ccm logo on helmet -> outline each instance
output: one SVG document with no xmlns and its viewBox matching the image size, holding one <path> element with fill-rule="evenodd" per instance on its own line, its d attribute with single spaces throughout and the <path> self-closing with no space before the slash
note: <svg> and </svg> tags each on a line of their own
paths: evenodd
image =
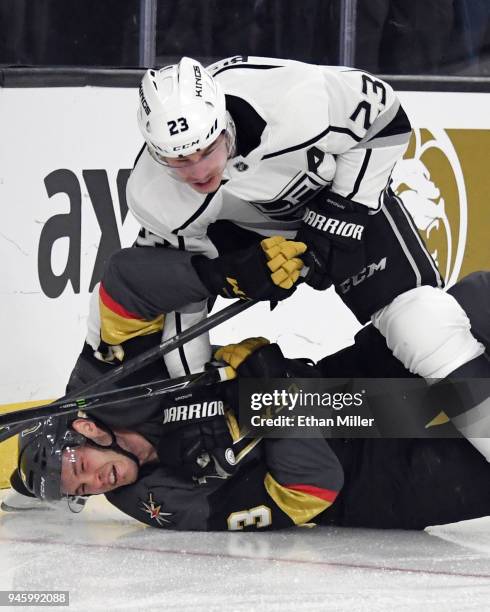
<svg viewBox="0 0 490 612">
<path fill-rule="evenodd" d="M 202 77 L 200 68 L 198 65 L 194 65 L 195 85 L 195 89 L 196 97 L 201 97 L 202 99 Z"/>
<path fill-rule="evenodd" d="M 194 146 L 195 145 L 199 144 L 200 139 L 196 139 L 198 140 L 189 143 L 183 144 L 185 145 L 180 145 L 173 147 L 172 148 L 173 151 L 179 151 L 187 149 Z"/>
<path fill-rule="evenodd" d="M 176 422 L 213 417 L 219 415 L 224 415 L 224 406 L 223 402 L 219 400 L 187 405 L 174 406 L 164 409 L 163 425 L 170 422 Z"/>
<path fill-rule="evenodd" d="M 141 103 L 142 106 L 147 116 L 151 113 L 151 111 L 144 94 L 142 85 L 140 85 L 139 90 L 139 95 Z"/>
<path fill-rule="evenodd" d="M 303 222 L 312 227 L 322 231 L 332 234 L 359 240 L 361 240 L 364 228 L 364 226 L 350 222 L 343 221 L 320 214 L 312 210 L 306 209 L 306 212 L 303 218 Z"/>
</svg>

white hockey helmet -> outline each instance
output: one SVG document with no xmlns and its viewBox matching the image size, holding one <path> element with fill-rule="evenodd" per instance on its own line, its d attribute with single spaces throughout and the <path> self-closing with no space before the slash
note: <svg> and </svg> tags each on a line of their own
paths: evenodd
<svg viewBox="0 0 490 612">
<path fill-rule="evenodd" d="M 207 147 L 222 133 L 227 130 L 228 118 L 223 90 L 200 62 L 184 56 L 179 63 L 156 70 L 148 69 L 142 80 L 139 91 L 138 125 L 147 144 L 150 154 L 159 162 L 165 164 L 165 158 L 176 158 L 189 155 Z"/>
</svg>

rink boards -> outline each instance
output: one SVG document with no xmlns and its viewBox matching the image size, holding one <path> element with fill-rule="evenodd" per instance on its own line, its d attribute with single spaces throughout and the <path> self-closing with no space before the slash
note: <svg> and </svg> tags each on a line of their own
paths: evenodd
<svg viewBox="0 0 490 612">
<path fill-rule="evenodd" d="M 142 144 L 136 125 L 137 92 L 136 88 L 70 87 L 2 89 L 0 123 L 4 146 L 0 150 L 2 217 L 0 236 L 0 256 L 5 265 L 1 277 L 3 346 L 10 348 L 0 353 L 1 390 L 0 403 L 6 409 L 23 402 L 42 402 L 60 396 L 84 339 L 89 295 L 109 254 L 121 246 L 131 245 L 139 228 L 127 210 L 124 188 L 135 157 Z M 415 129 L 406 156 L 393 173 L 394 186 L 413 216 L 420 232 L 450 285 L 470 271 L 490 267 L 490 208 L 487 204 L 490 182 L 487 165 L 490 149 L 489 94 L 480 93 L 432 92 L 400 92 L 400 96 Z M 349 343 L 359 324 L 331 291 L 321 294 L 304 287 L 271 314 L 263 304 L 214 331 L 212 338 L 214 344 L 261 334 L 279 342 L 288 355 L 306 355 L 316 359 Z M 0 446 L 0 484 L 4 484 L 14 459 L 13 442 Z"/>
</svg>

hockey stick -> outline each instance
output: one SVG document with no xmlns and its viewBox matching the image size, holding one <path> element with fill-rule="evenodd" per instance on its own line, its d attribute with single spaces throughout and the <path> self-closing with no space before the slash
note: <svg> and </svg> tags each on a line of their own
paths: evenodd
<svg viewBox="0 0 490 612">
<path fill-rule="evenodd" d="M 238 301 L 199 322 L 195 325 L 164 341 L 157 346 L 146 351 L 125 363 L 118 366 L 110 373 L 102 376 L 78 389 L 74 392 L 59 399 L 55 404 L 83 399 L 85 395 L 96 392 L 102 387 L 113 383 L 140 369 L 158 358 L 170 352 L 256 304 L 256 300 Z M 20 432 L 24 427 L 25 420 L 20 421 L 15 417 L 9 420 L 15 413 L 11 412 L 2 416 L 0 422 L 3 426 L 3 430 L 0 430 L 0 443 Z M 54 404 L 36 408 L 48 408 Z M 45 416 L 49 416 L 49 410 Z M 28 411 L 19 411 L 25 413 Z"/>
<path fill-rule="evenodd" d="M 188 387 L 200 387 L 220 382 L 228 379 L 225 371 L 227 367 L 220 367 L 173 379 L 164 379 L 100 393 L 76 398 L 65 402 L 60 400 L 53 403 L 8 413 L 0 416 L 0 427 L 20 424 L 24 425 L 52 416 L 56 417 L 62 415 L 78 412 L 79 410 L 86 411 L 96 408 L 104 408 L 138 400 L 154 399 L 155 397 L 168 396 L 171 402 L 173 394 L 179 394 Z"/>
</svg>

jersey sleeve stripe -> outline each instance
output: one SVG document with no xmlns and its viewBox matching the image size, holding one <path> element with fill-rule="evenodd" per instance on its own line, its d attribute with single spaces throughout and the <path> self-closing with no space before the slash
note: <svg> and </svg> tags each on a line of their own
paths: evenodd
<svg viewBox="0 0 490 612">
<path fill-rule="evenodd" d="M 299 484 L 289 484 L 284 486 L 289 489 L 303 492 L 326 501 L 333 503 L 337 496 L 339 492 L 331 490 L 317 487 L 316 486 Z"/>
<path fill-rule="evenodd" d="M 99 289 L 99 297 L 102 304 L 108 309 L 120 317 L 130 319 L 143 319 L 140 316 L 127 310 L 120 304 L 113 299 L 107 292 L 101 281 Z"/>
<path fill-rule="evenodd" d="M 353 199 L 356 194 L 358 193 L 361 182 L 366 172 L 367 167 L 372 153 L 372 149 L 367 149 L 364 156 L 360 171 L 357 176 L 355 181 L 353 191 L 346 197 L 349 199 Z"/>
<path fill-rule="evenodd" d="M 154 319 L 147 321 L 125 309 L 112 298 L 109 295 L 101 284 L 99 288 L 100 332 L 101 339 L 111 345 L 117 345 L 137 336 L 148 335 L 163 329 L 164 316 L 160 315 Z"/>
<path fill-rule="evenodd" d="M 273 478 L 270 473 L 267 473 L 264 479 L 264 485 L 268 494 L 280 509 L 297 525 L 309 522 L 316 516 L 322 512 L 330 506 L 333 502 L 316 495 L 312 495 L 309 491 L 297 490 L 282 485 Z M 303 487 L 306 485 L 298 485 Z"/>
<path fill-rule="evenodd" d="M 415 286 L 420 288 L 422 281 L 421 272 L 406 242 L 402 236 L 396 224 L 394 219 L 388 211 L 387 207 L 383 207 L 381 210 L 381 214 L 384 214 L 388 222 L 391 227 L 396 238 L 399 244 L 405 255 L 408 262 L 411 267 L 415 277 Z"/>
<path fill-rule="evenodd" d="M 411 134 L 411 124 L 404 110 L 399 102 L 395 104 L 382 115 L 377 118 L 362 140 L 355 148 L 360 148 L 373 147 L 371 148 L 394 146 L 398 144 L 403 144 L 408 142 Z"/>
<path fill-rule="evenodd" d="M 187 359 L 185 353 L 184 347 L 180 346 L 178 349 L 179 356 L 186 375 L 188 375 L 191 373 Z M 179 335 L 182 331 L 182 325 L 181 316 L 179 312 L 175 312 L 176 331 Z"/>
<path fill-rule="evenodd" d="M 150 321 L 139 319 L 131 319 L 119 316 L 100 303 L 100 315 L 101 319 L 100 332 L 101 339 L 109 345 L 118 345 L 135 337 L 148 335 L 162 331 L 164 322 L 164 315 L 160 315 L 154 319 Z"/>
<path fill-rule="evenodd" d="M 411 134 L 411 124 L 403 108 L 400 104 L 394 117 L 380 130 L 370 137 L 373 138 L 382 138 L 402 134 Z"/>
<path fill-rule="evenodd" d="M 252 69 L 265 70 L 279 68 L 283 66 L 268 65 L 248 64 L 240 63 L 236 63 L 236 64 L 225 66 L 218 70 L 217 72 L 213 73 L 213 77 L 215 77 L 219 74 L 223 73 L 225 71 L 232 69 Z"/>
<path fill-rule="evenodd" d="M 376 149 L 392 147 L 400 145 L 407 145 L 410 138 L 411 132 L 407 132 L 409 133 L 398 134 L 381 138 L 375 137 L 371 140 L 366 142 L 362 142 L 354 148 L 356 149 L 364 149 L 368 148 L 372 149 Z"/>
<path fill-rule="evenodd" d="M 426 258 L 429 265 L 433 271 L 435 275 L 437 286 L 442 288 L 444 285 L 444 281 L 437 267 L 433 258 L 428 251 L 424 243 L 414 222 L 413 218 L 407 210 L 403 202 L 400 197 L 395 195 L 396 200 L 400 206 L 400 208 L 404 215 L 413 232 L 413 236 L 420 246 L 422 251 Z"/>
</svg>

